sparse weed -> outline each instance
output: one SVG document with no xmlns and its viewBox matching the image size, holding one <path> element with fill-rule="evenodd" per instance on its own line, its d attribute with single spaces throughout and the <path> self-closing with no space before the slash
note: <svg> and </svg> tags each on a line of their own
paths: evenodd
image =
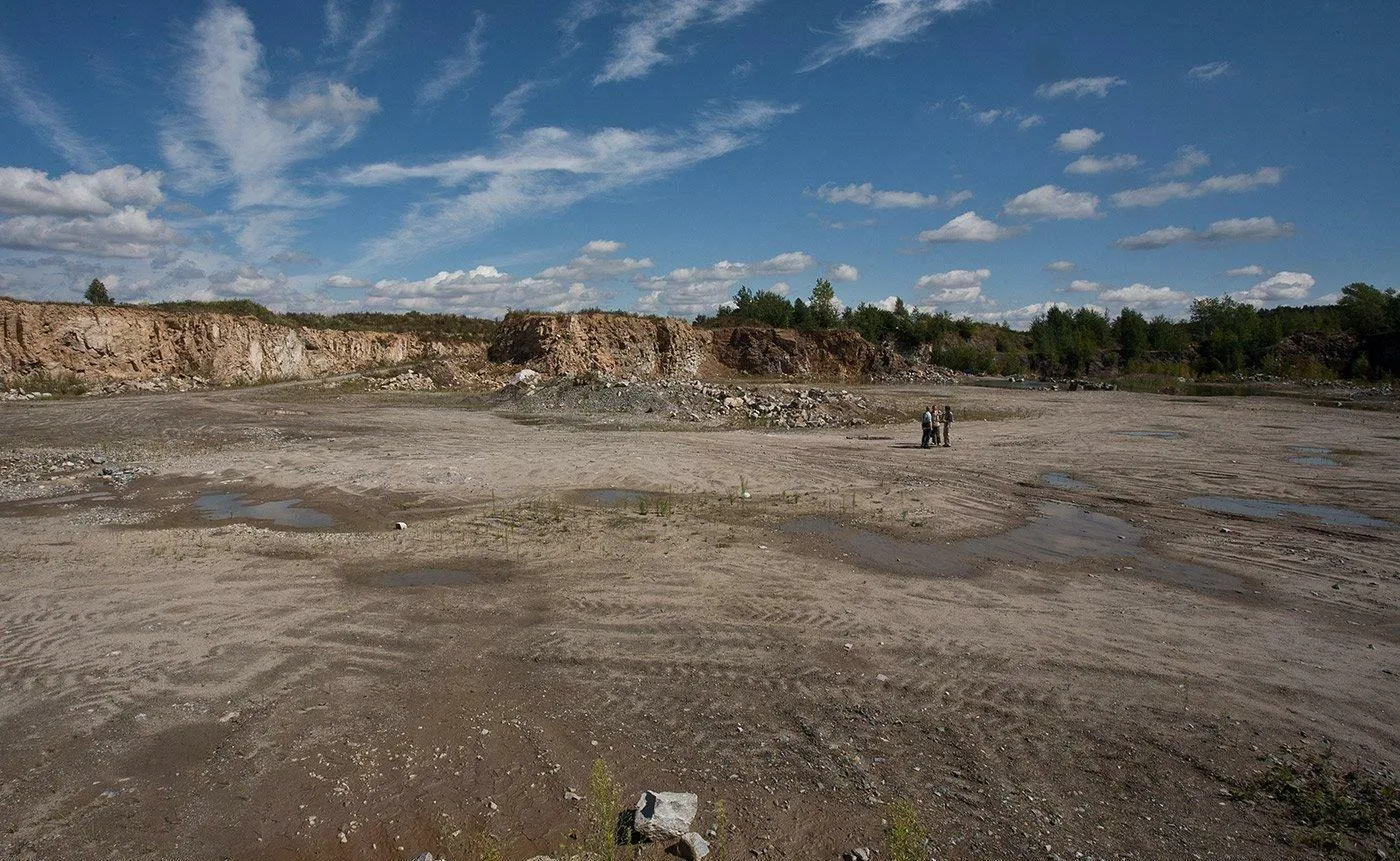
<svg viewBox="0 0 1400 861">
<path fill-rule="evenodd" d="M 1285 806 L 1288 817 L 1296 827 L 1286 838 L 1288 842 L 1322 850 L 1331 855 L 1353 858 L 1381 858 L 1400 851 L 1400 840 L 1395 837 L 1400 821 L 1400 786 L 1392 773 L 1373 774 L 1359 768 L 1342 771 L 1332 760 L 1331 749 L 1301 756 L 1287 749 L 1282 755 L 1269 757 L 1267 768 L 1247 782 L 1235 795 L 1246 800 L 1271 799 Z"/>
<path fill-rule="evenodd" d="M 594 762 L 590 773 L 585 800 L 583 831 L 584 848 L 605 861 L 615 861 L 617 854 L 617 813 L 621 805 L 621 791 L 605 762 L 600 758 Z"/>
<path fill-rule="evenodd" d="M 928 861 L 928 833 L 919 820 L 918 813 L 913 803 L 907 799 L 897 799 L 889 805 L 887 816 L 886 841 L 887 857 L 892 861 Z"/>
<path fill-rule="evenodd" d="M 727 809 L 723 800 L 717 800 L 714 805 L 712 832 L 713 830 L 713 838 L 710 843 L 712 861 L 727 861 L 728 855 L 728 839 L 730 826 Z"/>
</svg>

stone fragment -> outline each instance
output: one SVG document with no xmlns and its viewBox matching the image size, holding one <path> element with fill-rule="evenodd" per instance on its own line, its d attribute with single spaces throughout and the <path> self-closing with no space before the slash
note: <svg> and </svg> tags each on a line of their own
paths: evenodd
<svg viewBox="0 0 1400 861">
<path fill-rule="evenodd" d="M 640 796 L 635 808 L 634 828 L 638 833 L 652 841 L 664 843 L 680 839 L 688 832 L 698 809 L 698 798 L 694 793 L 676 792 L 654 792 L 647 790 Z"/>
</svg>

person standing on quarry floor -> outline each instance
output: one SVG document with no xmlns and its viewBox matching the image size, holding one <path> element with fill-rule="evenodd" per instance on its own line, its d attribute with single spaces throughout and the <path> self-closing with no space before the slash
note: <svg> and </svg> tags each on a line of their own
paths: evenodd
<svg viewBox="0 0 1400 861">
<path fill-rule="evenodd" d="M 930 447 L 930 443 L 933 438 L 935 423 L 935 406 L 927 407 L 922 419 L 922 447 L 926 449 Z"/>
<path fill-rule="evenodd" d="M 942 447 L 950 447 L 950 435 L 951 425 L 954 421 L 954 415 L 950 404 L 946 404 L 943 408 L 941 419 L 941 425 Z"/>
</svg>

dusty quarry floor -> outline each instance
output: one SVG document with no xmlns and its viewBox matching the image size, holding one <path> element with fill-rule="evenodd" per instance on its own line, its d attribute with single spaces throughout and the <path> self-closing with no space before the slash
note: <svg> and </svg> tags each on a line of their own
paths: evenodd
<svg viewBox="0 0 1400 861">
<path fill-rule="evenodd" d="M 0 858 L 26 859 L 406 859 L 425 851 L 462 861 L 483 831 L 504 840 L 506 861 L 574 845 L 590 766 L 603 759 L 629 798 L 646 788 L 698 792 L 703 831 L 725 803 L 725 858 L 835 859 L 855 846 L 878 846 L 889 801 L 915 801 L 940 859 L 1318 858 L 1282 805 L 1244 791 L 1270 755 L 1306 759 L 1330 750 L 1339 768 L 1382 774 L 1400 758 L 1400 429 L 1394 413 L 1348 411 L 1273 399 L 867 387 L 859 391 L 912 417 L 900 426 L 802 431 L 595 428 L 577 417 L 525 425 L 442 394 L 350 394 L 296 385 L 191 394 L 0 404 Z M 923 403 L 951 399 L 961 413 L 951 450 L 912 448 Z M 1257 500 L 1322 508 L 1259 509 Z"/>
</svg>

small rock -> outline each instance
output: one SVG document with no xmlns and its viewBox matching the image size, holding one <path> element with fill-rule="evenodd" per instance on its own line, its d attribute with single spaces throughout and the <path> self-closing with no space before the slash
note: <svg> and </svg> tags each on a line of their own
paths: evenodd
<svg viewBox="0 0 1400 861">
<path fill-rule="evenodd" d="M 682 835 L 679 842 L 673 848 L 676 854 L 688 861 L 699 861 L 709 854 L 710 850 L 708 842 L 699 834 L 692 831 Z"/>
<path fill-rule="evenodd" d="M 397 522 L 393 525 L 395 530 L 406 530 L 408 525 L 404 522 Z"/>
<path fill-rule="evenodd" d="M 668 842 L 680 839 L 688 832 L 698 809 L 698 798 L 694 793 L 676 792 L 654 792 L 647 790 L 640 796 L 635 808 L 634 828 L 638 833 L 654 842 Z"/>
<path fill-rule="evenodd" d="M 849 854 L 850 861 L 871 861 L 871 849 L 868 847 L 856 847 Z"/>
</svg>

